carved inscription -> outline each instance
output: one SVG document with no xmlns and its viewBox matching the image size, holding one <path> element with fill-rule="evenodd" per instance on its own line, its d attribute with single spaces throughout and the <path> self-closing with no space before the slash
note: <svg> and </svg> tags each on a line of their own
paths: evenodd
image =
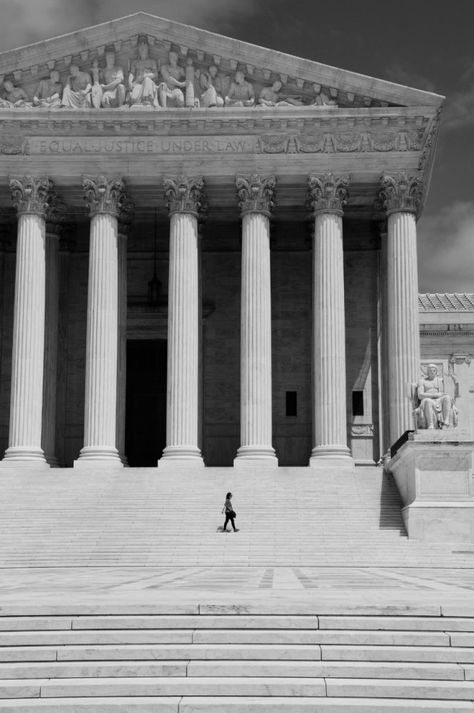
<svg viewBox="0 0 474 713">
<path fill-rule="evenodd" d="M 65 137 L 54 138 L 30 137 L 29 142 L 29 149 L 31 154 L 72 155 L 94 154 L 105 155 L 146 154 L 208 154 L 230 153 L 234 154 L 255 152 L 257 145 L 257 137 L 246 136 L 214 137 L 134 137 L 119 138 Z"/>
</svg>

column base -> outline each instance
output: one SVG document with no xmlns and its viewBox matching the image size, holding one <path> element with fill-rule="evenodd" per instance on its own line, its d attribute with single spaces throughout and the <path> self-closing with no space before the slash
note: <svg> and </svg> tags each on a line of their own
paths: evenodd
<svg viewBox="0 0 474 713">
<path fill-rule="evenodd" d="M 238 450 L 235 458 L 233 464 L 235 468 L 243 469 L 256 468 L 278 468 L 278 460 L 276 456 L 275 451 L 272 446 L 257 446 L 251 445 L 249 446 L 241 446 Z"/>
<path fill-rule="evenodd" d="M 355 465 L 349 449 L 347 446 L 335 444 L 335 445 L 316 446 L 312 451 L 309 463 L 310 467 L 317 468 L 335 466 L 340 466 L 351 467 Z"/>
<path fill-rule="evenodd" d="M 37 468 L 39 467 L 49 469 L 50 466 L 46 460 L 43 450 L 40 448 L 30 448 L 22 446 L 15 446 L 7 448 L 3 459 L 0 463 L 0 467 L 7 467 L 7 468 L 20 466 L 25 467 Z"/>
<path fill-rule="evenodd" d="M 195 446 L 167 446 L 163 451 L 163 453 L 157 464 L 159 468 L 173 468 L 182 466 L 196 468 L 204 468 L 204 463 L 200 449 Z"/>
<path fill-rule="evenodd" d="M 90 466 L 104 468 L 123 468 L 123 464 L 118 453 L 117 449 L 103 446 L 88 446 L 81 449 L 78 459 L 74 461 L 74 468 L 90 468 Z"/>
</svg>

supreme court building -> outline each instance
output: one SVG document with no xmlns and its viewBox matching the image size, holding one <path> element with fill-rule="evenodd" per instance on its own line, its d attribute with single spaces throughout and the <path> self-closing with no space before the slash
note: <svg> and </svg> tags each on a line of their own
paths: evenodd
<svg viewBox="0 0 474 713">
<path fill-rule="evenodd" d="M 238 467 L 340 463 L 374 463 L 414 423 L 410 387 L 418 378 L 420 367 L 417 260 L 417 225 L 428 191 L 436 145 L 442 97 L 237 41 L 142 13 L 0 54 L 0 154 L 1 326 L 0 446 L 4 453 L 1 465 L 119 466 L 234 465 Z"/>
</svg>

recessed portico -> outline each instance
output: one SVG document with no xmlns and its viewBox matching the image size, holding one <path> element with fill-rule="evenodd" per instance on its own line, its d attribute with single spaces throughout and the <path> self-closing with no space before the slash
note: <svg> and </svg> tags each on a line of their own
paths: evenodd
<svg viewBox="0 0 474 713">
<path fill-rule="evenodd" d="M 405 385 L 416 380 L 417 334 L 413 319 L 400 349 L 412 344 L 410 360 L 400 363 L 395 345 L 381 347 L 383 305 L 388 308 L 390 339 L 398 339 L 399 325 L 417 310 L 416 259 L 416 221 L 427 185 L 438 124 L 439 96 L 342 73 L 341 77 L 320 64 L 289 64 L 295 77 L 292 95 L 300 91 L 300 101 L 273 103 L 257 106 L 191 104 L 183 93 L 184 106 L 139 106 L 44 109 L 1 108 L 0 123 L 9 132 L 1 149 L 0 200 L 4 230 L 12 236 L 4 247 L 6 260 L 15 263 L 15 244 L 32 249 L 33 241 L 24 240 L 24 222 L 46 225 L 48 205 L 15 217 L 8 183 L 13 179 L 24 190 L 30 180 L 53 187 L 65 208 L 56 232 L 58 287 L 57 369 L 48 362 L 49 406 L 26 382 L 12 399 L 12 413 L 36 414 L 34 439 L 27 430 L 19 436 L 6 412 L 3 420 L 6 453 L 32 453 L 43 462 L 42 442 L 50 463 L 122 467 L 127 458 L 125 443 L 134 437 L 129 414 L 126 428 L 126 342 L 165 340 L 167 397 L 158 386 L 159 399 L 166 398 L 166 438 L 159 467 L 216 465 L 261 466 L 373 462 L 391 445 L 381 437 L 380 411 L 390 409 L 390 440 L 408 427 Z M 20 352 L 28 320 L 44 326 L 54 310 L 40 279 L 25 322 L 21 298 L 30 288 L 20 270 L 9 295 L 15 295 L 15 322 L 6 316 L 6 334 L 15 344 L 13 372 L 16 384 L 24 367 Z M 279 53 L 257 56 L 254 50 L 239 42 L 237 66 L 252 64 L 251 85 L 264 85 L 281 72 Z M 310 102 L 317 75 L 332 89 L 330 102 Z M 35 347 L 37 373 L 46 356 L 41 334 Z M 389 291 L 381 281 L 381 253 L 388 257 Z M 378 376 L 382 363 L 391 365 L 389 389 Z M 149 52 L 163 63 L 158 39 L 149 44 Z M 195 69 L 208 60 L 188 47 Z M 38 437 L 43 413 L 48 420 L 48 439 Z M 99 52 L 90 33 L 87 63 Z M 223 58 L 220 68 L 230 75 L 236 69 Z M 171 31 L 174 43 L 183 31 L 177 24 Z M 46 253 L 54 234 L 45 230 Z M 140 32 L 142 17 L 136 18 L 134 36 Z M 130 37 L 129 18 L 120 31 Z M 404 295 L 405 302 L 394 301 L 394 293 Z M 191 66 L 178 56 L 179 67 Z M 210 49 L 214 40 L 204 35 Z M 290 73 L 285 86 L 293 87 Z"/>
</svg>

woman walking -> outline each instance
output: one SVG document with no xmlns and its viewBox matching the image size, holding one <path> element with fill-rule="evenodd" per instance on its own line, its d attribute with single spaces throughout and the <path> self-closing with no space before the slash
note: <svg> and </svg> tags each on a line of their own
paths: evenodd
<svg viewBox="0 0 474 713">
<path fill-rule="evenodd" d="M 233 508 L 231 500 L 232 498 L 232 494 L 233 493 L 229 492 L 226 494 L 226 498 L 222 513 L 226 512 L 225 513 L 225 522 L 223 528 L 223 532 L 229 532 L 227 529 L 227 523 L 230 521 L 234 532 L 239 532 L 238 528 L 235 527 L 234 518 L 237 516 Z"/>
</svg>

